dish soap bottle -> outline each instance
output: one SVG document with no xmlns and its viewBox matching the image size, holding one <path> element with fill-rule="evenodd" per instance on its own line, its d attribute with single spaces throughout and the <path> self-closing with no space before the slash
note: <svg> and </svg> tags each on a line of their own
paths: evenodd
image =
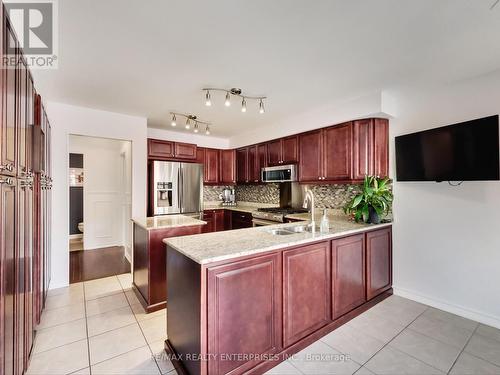
<svg viewBox="0 0 500 375">
<path fill-rule="evenodd" d="M 328 233 L 329 231 L 329 223 L 327 215 L 327 209 L 324 209 L 322 218 L 320 224 L 320 233 Z"/>
</svg>

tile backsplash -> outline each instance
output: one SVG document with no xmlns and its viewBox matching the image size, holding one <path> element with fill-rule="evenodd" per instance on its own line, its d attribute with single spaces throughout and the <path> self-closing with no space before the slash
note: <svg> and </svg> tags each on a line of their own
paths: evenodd
<svg viewBox="0 0 500 375">
<path fill-rule="evenodd" d="M 315 206 L 319 208 L 331 208 L 338 209 L 343 208 L 345 204 L 351 200 L 355 195 L 359 193 L 361 189 L 361 185 L 342 184 L 332 184 L 330 185 L 310 185 L 315 197 Z M 279 204 L 279 184 L 268 183 L 270 184 L 250 185 L 243 185 L 235 186 L 236 200 L 241 201 L 268 204 Z M 224 186 L 204 186 L 204 201 L 218 201 Z"/>
</svg>

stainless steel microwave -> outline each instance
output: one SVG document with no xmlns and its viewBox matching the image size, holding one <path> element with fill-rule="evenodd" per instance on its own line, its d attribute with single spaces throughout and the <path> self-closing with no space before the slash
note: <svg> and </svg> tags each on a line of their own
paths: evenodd
<svg viewBox="0 0 500 375">
<path fill-rule="evenodd" d="M 297 181 L 297 166 L 293 164 L 288 165 L 283 165 L 272 167 L 262 168 L 261 173 L 261 180 L 264 182 L 293 182 Z"/>
</svg>

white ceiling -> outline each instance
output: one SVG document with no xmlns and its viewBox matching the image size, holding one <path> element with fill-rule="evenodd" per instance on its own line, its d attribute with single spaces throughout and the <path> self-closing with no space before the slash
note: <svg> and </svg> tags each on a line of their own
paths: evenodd
<svg viewBox="0 0 500 375">
<path fill-rule="evenodd" d="M 490 72 L 500 67 L 500 5 L 493 10 L 489 9 L 494 0 L 271 0 L 227 0 L 205 1 L 183 0 L 59 0 L 59 69 L 34 72 L 38 88 L 46 99 L 65 103 L 147 117 L 149 127 L 169 127 L 170 110 L 192 113 L 213 123 L 213 136 L 231 137 L 247 129 L 263 127 L 329 102 L 375 90 L 389 89 L 404 84 L 436 84 L 456 81 Z M 247 113 L 241 114 L 239 104 L 235 100 L 230 108 L 224 107 L 224 93 L 212 93 L 213 107 L 205 107 L 202 89 L 205 85 L 223 87 L 240 87 L 249 94 L 268 96 L 265 115 L 258 114 L 258 103 L 249 102 Z"/>
</svg>

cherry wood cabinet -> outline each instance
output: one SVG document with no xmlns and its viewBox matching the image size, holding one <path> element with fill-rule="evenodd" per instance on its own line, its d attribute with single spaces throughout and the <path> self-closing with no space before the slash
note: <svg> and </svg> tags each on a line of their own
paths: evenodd
<svg viewBox="0 0 500 375">
<path fill-rule="evenodd" d="M 210 148 L 205 148 L 204 151 L 203 166 L 204 164 L 204 184 L 215 184 L 219 183 L 219 150 Z"/>
<path fill-rule="evenodd" d="M 288 347 L 331 321 L 331 278 L 330 243 L 327 241 L 283 251 L 283 339 L 284 347 Z"/>
<path fill-rule="evenodd" d="M 231 229 L 237 229 L 248 228 L 252 227 L 252 214 L 250 213 L 238 211 L 231 211 Z"/>
<path fill-rule="evenodd" d="M 331 242 L 332 250 L 332 275 L 333 291 L 332 295 L 333 305 L 333 318 L 336 319 L 348 312 L 361 305 L 366 301 L 365 270 L 365 234 L 361 234 L 334 240 Z"/>
<path fill-rule="evenodd" d="M 323 142 L 323 130 L 318 130 L 305 133 L 299 135 L 299 175 L 298 177 L 300 182 L 310 182 L 321 181 L 323 176 L 323 154 L 322 150 Z"/>
<path fill-rule="evenodd" d="M 236 181 L 238 183 L 248 183 L 249 181 L 248 176 L 249 172 L 248 153 L 248 148 L 242 148 L 236 150 L 236 172 L 237 176 Z"/>
<path fill-rule="evenodd" d="M 260 180 L 260 161 L 258 153 L 258 145 L 255 145 L 247 147 L 248 172 L 247 173 L 248 181 L 252 183 L 258 183 Z"/>
<path fill-rule="evenodd" d="M 266 143 L 262 143 L 257 145 L 257 170 L 258 180 L 261 181 L 261 169 L 267 167 L 268 165 L 268 148 L 267 150 L 268 145 Z"/>
<path fill-rule="evenodd" d="M 153 139 L 148 139 L 148 156 L 150 159 L 165 160 L 173 160 L 177 159 L 186 160 L 196 160 L 197 156 L 197 148 L 196 144 L 185 143 L 169 141 Z"/>
<path fill-rule="evenodd" d="M 364 179 L 365 175 L 377 175 L 383 177 L 388 175 L 389 160 L 388 153 L 388 120 L 384 119 L 364 119 L 355 121 L 353 123 L 353 180 L 360 180 Z"/>
<path fill-rule="evenodd" d="M 220 150 L 220 184 L 229 184 L 231 185 L 236 183 L 236 154 L 235 150 Z"/>
<path fill-rule="evenodd" d="M 366 256 L 367 278 L 366 282 L 367 284 L 366 291 L 368 301 L 381 293 L 391 288 L 392 282 L 392 234 L 390 228 L 385 228 L 378 230 L 366 233 Z"/>
<path fill-rule="evenodd" d="M 202 233 L 207 233 L 221 231 L 225 230 L 224 219 L 225 218 L 223 209 L 218 209 L 214 210 L 204 210 L 203 213 L 202 220 L 208 222 L 202 229 Z"/>
<path fill-rule="evenodd" d="M 267 148 L 263 145 L 254 145 L 242 148 L 236 150 L 237 179 L 237 183 L 256 183 L 260 182 L 260 171 L 262 167 L 266 165 L 266 161 L 267 155 L 266 156 Z"/>
<path fill-rule="evenodd" d="M 267 142 L 268 157 L 267 164 L 271 166 L 283 164 L 290 164 L 298 162 L 298 138 L 295 134 L 294 136 L 287 137 Z"/>
<path fill-rule="evenodd" d="M 281 260 L 278 254 L 272 254 L 208 269 L 207 281 L 208 285 L 208 338 L 208 352 L 216 356 L 215 360 L 209 362 L 209 374 L 241 373 L 255 366 L 260 360 L 253 360 L 239 359 L 238 355 L 262 355 L 276 353 L 281 349 Z"/>
</svg>

